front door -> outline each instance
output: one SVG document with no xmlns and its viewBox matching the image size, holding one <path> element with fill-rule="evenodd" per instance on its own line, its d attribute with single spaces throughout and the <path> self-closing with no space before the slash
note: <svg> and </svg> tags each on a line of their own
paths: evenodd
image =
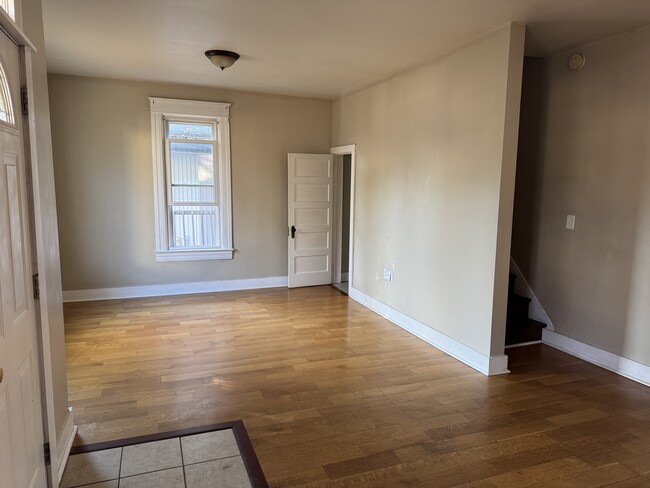
<svg viewBox="0 0 650 488">
<path fill-rule="evenodd" d="M 288 287 L 297 287 L 330 284 L 332 280 L 331 262 L 332 258 L 333 156 L 328 154 L 292 154 L 288 154 L 288 223 L 289 227 L 288 246 L 289 269 L 288 274 Z"/>
<path fill-rule="evenodd" d="M 39 355 L 37 344 L 31 269 L 25 164 L 22 133 L 22 118 L 20 106 L 19 57 L 18 47 L 0 30 L 0 488 L 41 488 L 46 486 L 46 473 L 44 464 L 43 439 L 39 378 Z"/>
</svg>

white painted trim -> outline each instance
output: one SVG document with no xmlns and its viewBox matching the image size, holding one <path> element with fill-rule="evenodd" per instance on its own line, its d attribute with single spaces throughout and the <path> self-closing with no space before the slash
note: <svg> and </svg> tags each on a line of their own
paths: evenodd
<svg viewBox="0 0 650 488">
<path fill-rule="evenodd" d="M 555 331 L 554 325 L 529 284 L 514 259 L 511 256 L 510 261 L 511 272 L 517 276 L 517 280 L 515 282 L 515 291 L 516 293 L 531 299 L 529 310 L 529 317 L 539 322 L 545 323 L 547 326 L 547 330 Z"/>
<path fill-rule="evenodd" d="M 520 343 L 508 345 L 505 346 L 505 349 L 509 349 L 514 348 L 526 346 L 537 344 L 542 344 L 543 340 L 539 340 L 535 341 L 531 341 Z"/>
<path fill-rule="evenodd" d="M 26 179 L 30 182 L 28 186 L 28 203 L 32 273 L 40 275 L 40 298 L 33 301 L 36 337 L 38 344 L 38 367 L 40 375 L 40 405 L 42 424 L 42 437 L 38 442 L 49 443 L 53 447 L 51 464 L 44 467 L 48 480 L 54 480 L 58 475 L 56 468 L 57 464 L 56 439 L 56 411 L 54 403 L 54 373 L 52 369 L 51 331 L 52 325 L 52 304 L 57 304 L 57 290 L 48 285 L 47 275 L 52 267 L 42 264 L 47 262 L 51 244 L 45 241 L 42 224 L 43 216 L 43 203 L 47 198 L 49 189 L 40 187 L 41 182 L 39 176 L 40 166 L 36 141 L 36 117 L 34 107 L 30 102 L 27 114 L 16 112 L 16 120 L 22 115 Z M 19 50 L 21 62 L 20 71 L 21 85 L 27 88 L 28 99 L 33 101 L 34 86 L 32 58 L 33 52 L 26 46 L 20 45 Z"/>
<path fill-rule="evenodd" d="M 488 357 L 434 329 L 373 298 L 350 285 L 348 296 L 387 319 L 405 330 L 478 371 L 488 376 L 509 373 L 507 366 L 508 357 L 504 355 Z"/>
<path fill-rule="evenodd" d="M 344 155 L 351 155 L 351 167 L 350 190 L 350 221 L 349 244 L 349 256 L 348 273 L 349 277 L 348 281 L 351 288 L 353 284 L 354 258 L 354 239 L 355 217 L 355 202 L 356 170 L 356 145 L 354 144 L 347 145 L 332 147 L 330 150 L 330 154 L 337 156 Z"/>
<path fill-rule="evenodd" d="M 111 288 L 63 291 L 63 302 L 73 302 L 116 299 L 161 296 L 216 292 L 281 287 L 285 287 L 289 284 L 286 276 L 271 277 L 215 281 L 166 284 Z"/>
<path fill-rule="evenodd" d="M 332 234 L 334 243 L 332 247 L 333 276 L 332 283 L 340 283 L 342 280 L 341 272 L 342 266 L 342 242 L 343 202 L 343 186 L 344 162 L 342 158 L 335 155 L 334 162 L 334 183 L 333 181 L 334 193 L 333 230 Z"/>
<path fill-rule="evenodd" d="M 550 346 L 625 377 L 650 387 L 650 366 L 631 360 L 596 347 L 562 335 L 550 330 L 544 329 L 542 339 L 544 343 Z"/>
<path fill-rule="evenodd" d="M 233 240 L 232 235 L 231 157 L 230 142 L 229 103 L 223 103 L 169 99 L 150 97 L 153 175 L 154 213 L 156 249 L 156 262 L 201 260 L 210 259 L 232 259 Z M 199 251 L 207 254 L 198 257 L 197 251 L 184 249 L 175 250 L 170 247 L 170 224 L 168 185 L 166 175 L 169 171 L 167 157 L 165 130 L 165 118 L 180 118 L 185 119 L 195 117 L 205 121 L 210 121 L 216 125 L 216 157 L 217 205 L 219 210 L 220 234 L 220 248 Z M 177 254 L 164 254 L 172 252 Z"/>
<path fill-rule="evenodd" d="M 37 51 L 35 46 L 24 33 L 18 23 L 12 19 L 10 15 L 1 8 L 0 9 L 0 26 L 7 34 L 7 35 L 19 45 L 29 48 L 32 52 L 36 53 Z"/>
<path fill-rule="evenodd" d="M 171 99 L 165 98 L 149 97 L 150 103 L 150 111 L 170 115 L 195 116 L 220 117 L 229 117 L 230 103 L 210 102 L 191 100 Z"/>
<path fill-rule="evenodd" d="M 213 260 L 232 259 L 234 251 L 233 249 L 222 249 L 218 250 L 207 250 L 185 251 L 160 251 L 156 252 L 156 262 L 169 262 L 190 261 Z"/>
<path fill-rule="evenodd" d="M 69 407 L 63 429 L 55 447 L 56 451 L 56 456 L 53 460 L 57 465 L 57 481 L 56 486 L 58 486 L 62 479 L 63 475 L 78 428 L 73 421 L 72 407 Z"/>
</svg>

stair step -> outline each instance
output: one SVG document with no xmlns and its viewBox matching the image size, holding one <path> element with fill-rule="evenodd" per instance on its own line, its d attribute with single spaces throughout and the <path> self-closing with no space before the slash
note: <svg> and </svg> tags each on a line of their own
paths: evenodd
<svg viewBox="0 0 650 488">
<path fill-rule="evenodd" d="M 518 344 L 528 342 L 538 341 L 542 339 L 542 331 L 547 325 L 532 319 L 527 319 L 524 323 L 517 327 L 508 327 L 506 331 L 506 345 Z"/>
<path fill-rule="evenodd" d="M 507 325 L 515 325 L 524 322 L 528 319 L 529 311 L 529 305 L 532 299 L 513 294 L 508 297 L 507 316 Z"/>
</svg>

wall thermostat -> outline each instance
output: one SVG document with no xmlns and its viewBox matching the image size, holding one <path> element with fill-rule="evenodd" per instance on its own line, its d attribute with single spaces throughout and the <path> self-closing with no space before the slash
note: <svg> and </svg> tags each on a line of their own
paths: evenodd
<svg viewBox="0 0 650 488">
<path fill-rule="evenodd" d="M 579 70 L 583 68 L 585 64 L 585 58 L 583 54 L 579 53 L 574 53 L 576 54 L 571 55 L 568 61 L 568 68 L 575 71 Z"/>
</svg>

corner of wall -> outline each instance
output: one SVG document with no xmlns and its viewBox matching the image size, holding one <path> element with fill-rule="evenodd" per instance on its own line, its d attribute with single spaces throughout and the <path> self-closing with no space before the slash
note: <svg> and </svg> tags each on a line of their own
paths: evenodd
<svg viewBox="0 0 650 488">
<path fill-rule="evenodd" d="M 525 34 L 525 26 L 521 24 L 510 23 L 508 27 L 509 37 L 505 102 L 503 118 L 503 140 L 498 210 L 497 234 L 494 278 L 490 352 L 491 356 L 503 354 L 505 343 L 505 333 L 507 309 L 507 288 L 511 241 L 518 139 L 521 92 L 522 86 Z"/>
</svg>

